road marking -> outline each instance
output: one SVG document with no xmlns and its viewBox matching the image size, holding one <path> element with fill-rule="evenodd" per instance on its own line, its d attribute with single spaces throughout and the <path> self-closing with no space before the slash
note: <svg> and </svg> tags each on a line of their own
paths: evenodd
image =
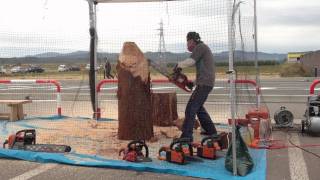
<svg viewBox="0 0 320 180">
<path fill-rule="evenodd" d="M 10 179 L 11 180 L 26 180 L 31 178 L 44 172 L 57 166 L 59 165 L 57 164 L 45 164 L 43 165 L 42 165 L 38 167 L 37 168 L 20 175 Z"/>
<path fill-rule="evenodd" d="M 305 161 L 303 155 L 302 150 L 298 148 L 288 148 L 289 164 L 289 165 L 291 180 L 309 180 L 308 172 L 307 170 Z M 291 141 L 297 145 L 301 145 L 300 144 L 299 138 L 297 134 L 292 134 Z M 288 137 L 290 135 L 287 135 L 287 139 Z"/>
<path fill-rule="evenodd" d="M 264 90 L 276 90 L 278 88 L 276 87 L 262 87 L 259 89 Z"/>
</svg>

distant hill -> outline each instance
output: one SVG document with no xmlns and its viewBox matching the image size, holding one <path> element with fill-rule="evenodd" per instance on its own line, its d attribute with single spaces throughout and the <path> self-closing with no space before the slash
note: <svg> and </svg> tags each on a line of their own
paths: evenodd
<svg viewBox="0 0 320 180">
<path fill-rule="evenodd" d="M 258 52 L 258 60 L 271 60 L 280 61 L 284 60 L 287 56 L 287 54 L 283 54 L 271 53 Z M 255 53 L 253 52 L 249 52 L 235 51 L 234 56 L 235 60 L 241 61 L 239 60 L 250 61 L 254 61 L 255 59 Z M 217 61 L 227 61 L 229 57 L 229 52 L 225 51 L 226 52 L 223 52 L 215 54 L 216 60 Z"/>
<path fill-rule="evenodd" d="M 79 63 L 83 64 L 85 63 L 89 63 L 89 51 L 74 51 L 76 52 L 62 54 L 64 53 L 51 52 L 43 53 L 35 55 L 16 58 L 0 58 L 0 62 L 7 64 L 15 64 L 19 63 L 28 64 L 42 64 L 53 63 L 62 64 Z M 258 52 L 258 60 L 270 60 L 281 61 L 286 58 L 286 54 L 282 54 L 270 53 Z M 178 53 L 166 52 L 165 55 L 166 63 L 171 62 L 177 62 L 182 60 L 190 56 L 190 53 Z M 249 52 L 235 51 L 234 56 L 236 61 L 254 61 L 254 52 Z M 98 63 L 103 63 L 106 56 L 111 62 L 115 62 L 118 58 L 119 53 L 112 53 L 102 52 L 98 54 Z M 215 61 L 218 62 L 227 62 L 229 58 L 229 53 L 227 52 L 214 53 Z M 146 52 L 145 55 L 148 58 L 156 60 L 159 59 L 159 52 Z"/>
</svg>

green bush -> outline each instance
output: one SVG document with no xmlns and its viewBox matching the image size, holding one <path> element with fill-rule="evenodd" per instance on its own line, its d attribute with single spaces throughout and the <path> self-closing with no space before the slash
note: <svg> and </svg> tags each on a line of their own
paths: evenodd
<svg viewBox="0 0 320 180">
<path fill-rule="evenodd" d="M 298 63 L 286 63 L 282 65 L 281 64 L 280 72 L 280 76 L 283 77 L 302 77 L 311 76 L 311 72 L 308 71 L 302 64 Z"/>
<path fill-rule="evenodd" d="M 279 61 L 271 60 L 259 60 L 258 63 L 259 66 L 268 65 L 279 65 L 280 63 Z M 255 62 L 253 61 L 235 61 L 234 64 L 234 66 L 255 66 Z M 216 66 L 227 66 L 230 64 L 227 62 L 216 62 Z"/>
</svg>

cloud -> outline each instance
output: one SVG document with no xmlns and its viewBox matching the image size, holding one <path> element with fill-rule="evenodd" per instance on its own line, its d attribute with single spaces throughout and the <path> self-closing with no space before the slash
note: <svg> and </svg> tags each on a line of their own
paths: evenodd
<svg viewBox="0 0 320 180">
<path fill-rule="evenodd" d="M 275 10 L 267 9 L 262 9 L 261 13 L 259 17 L 260 20 L 262 25 L 275 26 L 279 25 L 298 26 L 318 26 L 320 25 L 319 16 L 320 18 L 320 13 L 319 9 L 320 7 L 312 7 L 307 9 L 303 9 L 298 7 L 293 7 L 295 8 L 285 9 L 286 10 L 280 9 L 273 9 Z"/>
<path fill-rule="evenodd" d="M 202 39 L 213 47 L 213 51 L 224 51 L 228 50 L 227 44 L 228 40 L 227 5 L 225 0 L 184 0 L 168 2 L 125 4 L 99 4 L 97 7 L 99 50 L 116 52 L 120 50 L 124 41 L 136 41 L 144 51 L 157 51 L 159 43 L 159 23 L 161 18 L 164 22 L 165 41 L 167 45 L 167 50 L 177 52 L 185 51 L 185 36 L 188 31 L 196 31 L 200 32 Z M 53 0 L 49 1 L 39 0 L 28 1 L 19 0 L 19 7 L 16 1 L 3 1 L 0 5 L 0 47 L 23 48 L 27 47 L 52 51 L 51 49 L 71 49 L 88 50 L 89 35 L 88 31 L 89 25 L 88 3 L 84 0 Z M 258 21 L 259 51 L 277 52 L 298 51 L 319 49 L 320 15 L 320 0 L 258 0 Z M 248 50 L 252 49 L 253 17 L 253 0 L 244 0 L 241 9 L 243 27 L 242 28 Z M 239 42 L 239 34 L 237 29 L 236 34 Z"/>
<path fill-rule="evenodd" d="M 320 15 L 320 0 L 305 0 L 307 1 L 299 0 L 263 0 L 258 2 L 258 25 L 259 49 L 263 51 L 272 52 L 278 52 L 285 53 L 291 51 L 307 51 L 320 49 L 319 43 L 320 37 L 319 33 L 320 31 L 320 23 L 319 19 Z"/>
</svg>

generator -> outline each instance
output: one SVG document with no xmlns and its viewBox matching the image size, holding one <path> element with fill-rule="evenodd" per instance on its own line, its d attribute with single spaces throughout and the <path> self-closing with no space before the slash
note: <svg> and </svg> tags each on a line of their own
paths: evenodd
<svg viewBox="0 0 320 180">
<path fill-rule="evenodd" d="M 302 125 L 302 132 L 318 136 L 320 135 L 320 95 L 312 95 L 308 97 L 307 106 L 307 108 L 304 115 L 304 118 L 301 123 Z"/>
<path fill-rule="evenodd" d="M 294 117 L 292 113 L 288 110 L 287 110 L 285 106 L 281 106 L 279 110 L 276 111 L 274 115 L 274 119 L 276 124 L 276 127 L 284 128 L 289 127 L 293 127 L 293 121 Z"/>
</svg>

